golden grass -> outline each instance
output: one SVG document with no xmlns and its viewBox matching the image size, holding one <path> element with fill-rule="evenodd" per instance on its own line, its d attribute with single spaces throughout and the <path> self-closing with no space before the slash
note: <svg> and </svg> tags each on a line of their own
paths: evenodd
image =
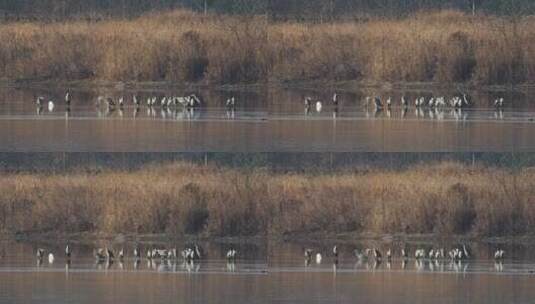
<svg viewBox="0 0 535 304">
<path fill-rule="evenodd" d="M 177 81 L 223 83 L 306 80 L 306 79 L 339 80 L 466 82 L 470 81 L 487 84 L 528 83 L 535 81 L 535 20 L 530 16 L 515 20 L 490 16 L 470 16 L 456 11 L 420 12 L 401 20 L 374 19 L 364 22 L 338 22 L 327 24 L 270 22 L 263 17 L 246 17 L 215 15 L 206 16 L 187 11 L 148 14 L 133 20 L 112 20 L 94 23 L 75 21 L 60 23 L 17 22 L 0 25 L 0 77 L 15 79 L 92 79 L 122 81 Z"/>
<path fill-rule="evenodd" d="M 442 235 L 465 234 L 494 236 L 527 234 L 535 230 L 535 172 L 532 168 L 513 172 L 502 169 L 479 167 L 469 167 L 455 163 L 415 166 L 400 171 L 378 170 L 352 173 L 275 173 L 259 169 L 243 170 L 201 166 L 188 163 L 177 163 L 170 165 L 154 165 L 135 171 L 108 171 L 97 174 L 83 173 L 67 173 L 63 175 L 24 173 L 3 174 L 0 179 L 0 229 L 10 233 L 31 232 L 169 233 L 178 235 L 195 234 L 211 236 L 258 235 L 280 236 L 316 232 L 341 233 L 345 232 L 404 233 L 434 233 Z"/>
</svg>

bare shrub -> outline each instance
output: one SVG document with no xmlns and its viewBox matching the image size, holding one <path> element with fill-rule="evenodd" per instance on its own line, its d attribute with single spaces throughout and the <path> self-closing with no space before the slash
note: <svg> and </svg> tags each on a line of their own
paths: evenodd
<svg viewBox="0 0 535 304">
<path fill-rule="evenodd" d="M 62 23 L 12 22 L 0 25 L 0 77 L 16 79 L 97 79 L 131 81 L 176 81 L 226 83 L 303 80 L 308 79 L 335 80 L 417 81 L 478 82 L 489 84 L 526 83 L 535 81 L 535 27 L 533 18 L 524 17 L 518 20 L 492 16 L 471 16 L 452 10 L 418 12 L 403 19 L 370 19 L 363 22 L 350 22 L 344 21 L 318 24 L 305 22 L 269 22 L 264 16 L 248 16 L 204 15 L 184 10 L 152 13 L 130 20 L 108 20 L 96 23 L 73 21 Z"/>
<path fill-rule="evenodd" d="M 27 232 L 70 232 L 141 233 L 200 234 L 209 236 L 262 235 L 289 235 L 313 232 L 322 233 L 368 232 L 385 233 L 434 233 L 442 235 L 469 234 L 492 236 L 527 234 L 535 227 L 535 170 L 511 171 L 503 169 L 467 166 L 449 162 L 436 164 L 419 165 L 396 171 L 375 169 L 362 173 L 303 173 L 281 174 L 258 169 L 239 170 L 200 166 L 187 163 L 177 163 L 170 165 L 153 165 L 138 170 L 125 172 L 105 171 L 96 176 L 84 171 L 62 175 L 22 174 L 8 173 L 0 176 L 0 230 L 14 233 Z"/>
</svg>

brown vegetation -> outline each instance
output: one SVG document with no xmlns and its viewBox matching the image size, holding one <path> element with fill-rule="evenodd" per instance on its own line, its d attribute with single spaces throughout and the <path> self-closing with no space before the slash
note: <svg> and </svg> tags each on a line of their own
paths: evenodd
<svg viewBox="0 0 535 304">
<path fill-rule="evenodd" d="M 526 83 L 535 82 L 535 20 L 531 17 L 521 17 L 517 20 L 505 17 L 479 16 L 474 17 L 455 11 L 421 12 L 401 20 L 374 19 L 362 22 L 337 22 L 328 24 L 277 22 L 270 22 L 263 17 L 247 17 L 212 15 L 206 16 L 187 11 L 175 11 L 167 13 L 150 14 L 131 20 L 112 20 L 93 23 L 80 21 L 60 23 L 14 22 L 0 25 L 0 77 L 11 79 L 79 79 L 125 81 L 154 81 L 227 83 L 308 80 L 342 80 L 472 82 L 488 84 Z"/>
<path fill-rule="evenodd" d="M 491 236 L 528 234 L 535 229 L 535 171 L 528 169 L 512 172 L 502 169 L 466 166 L 455 163 L 415 166 L 397 171 L 382 169 L 350 173 L 276 173 L 258 169 L 242 170 L 200 166 L 187 163 L 151 166 L 135 171 L 110 171 L 97 174 L 85 173 L 66 173 L 62 175 L 52 175 L 28 173 L 5 174 L 0 177 L 0 230 L 12 233 L 39 232 L 169 233 L 178 235 L 195 234 L 208 236 L 263 235 L 277 236 L 310 233 L 374 232 L 379 233 L 434 233 L 442 235 L 462 235 L 467 234 Z"/>
</svg>

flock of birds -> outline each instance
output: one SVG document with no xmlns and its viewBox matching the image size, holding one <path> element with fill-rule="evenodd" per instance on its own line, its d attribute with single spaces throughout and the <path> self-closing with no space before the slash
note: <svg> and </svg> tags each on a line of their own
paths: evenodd
<svg viewBox="0 0 535 304">
<path fill-rule="evenodd" d="M 147 112 L 147 116 L 154 117 L 157 115 L 156 109 L 160 109 L 162 118 L 167 118 L 174 117 L 177 119 L 195 119 L 199 114 L 194 110 L 202 106 L 201 98 L 194 94 L 183 96 L 150 96 L 142 99 L 135 94 L 128 98 L 123 96 L 113 98 L 109 96 L 108 97 L 100 96 L 96 97 L 95 105 L 97 109 L 98 117 L 106 117 L 117 110 L 119 116 L 123 117 L 123 111 L 126 107 L 130 107 L 134 109 L 133 114 L 135 118 L 138 114 L 141 107 L 146 106 Z M 41 115 L 46 105 L 48 112 L 54 112 L 57 104 L 62 105 L 65 110 L 66 117 L 68 117 L 71 111 L 72 97 L 70 91 L 66 91 L 62 102 L 57 102 L 52 99 L 47 99 L 43 96 L 37 97 L 35 101 L 37 108 L 37 114 Z M 237 102 L 235 96 L 230 96 L 224 103 L 226 110 L 227 118 L 234 119 Z"/>
<path fill-rule="evenodd" d="M 385 117 L 392 118 L 392 111 L 395 107 L 400 110 L 401 118 L 405 118 L 409 109 L 413 106 L 416 118 L 426 118 L 439 120 L 443 120 L 446 116 L 448 110 L 451 117 L 455 120 L 466 120 L 469 114 L 462 109 L 471 107 L 475 104 L 465 93 L 461 96 L 454 96 L 449 99 L 443 96 L 434 97 L 428 97 L 420 96 L 410 99 L 403 95 L 396 101 L 392 96 L 382 100 L 380 96 L 367 96 L 363 102 L 366 118 L 371 118 L 370 111 L 371 109 L 375 118 L 379 117 L 384 113 Z M 340 99 L 338 94 L 334 93 L 330 102 L 326 102 L 310 97 L 305 97 L 304 101 L 305 111 L 305 115 L 309 115 L 313 107 L 317 113 L 321 113 L 326 106 L 330 106 L 333 114 L 333 118 L 338 118 Z M 504 97 L 494 98 L 493 105 L 495 109 L 494 118 L 500 120 L 504 119 L 503 109 L 505 105 Z"/>
<path fill-rule="evenodd" d="M 413 105 L 417 108 L 421 108 L 425 107 L 430 108 L 437 108 L 450 107 L 456 109 L 471 107 L 474 103 L 467 97 L 466 93 L 461 96 L 455 96 L 449 99 L 443 96 L 426 98 L 422 96 L 416 97 L 412 103 L 404 96 L 400 96 L 399 105 L 402 108 L 407 108 Z M 392 97 L 388 97 L 384 102 L 379 96 L 372 97 L 368 96 L 365 99 L 364 106 L 367 108 L 373 104 L 376 111 L 380 111 L 384 109 L 389 109 L 394 107 L 394 101 Z M 310 109 L 314 103 L 317 112 L 321 112 L 324 104 L 320 99 L 314 102 L 312 97 L 305 97 L 304 104 L 306 109 Z M 501 97 L 494 100 L 493 104 L 495 108 L 504 108 L 504 98 Z M 335 92 L 331 101 L 331 105 L 337 108 L 340 102 L 339 95 Z"/>
<path fill-rule="evenodd" d="M 203 256 L 201 247 L 197 244 L 185 248 L 180 252 L 175 248 L 159 248 L 149 247 L 144 254 L 137 244 L 132 251 L 132 258 L 139 259 L 145 258 L 149 260 L 159 259 L 164 260 L 174 260 L 181 258 L 187 262 L 192 262 L 200 260 Z M 461 247 L 456 247 L 448 251 L 443 248 L 434 248 L 427 251 L 421 248 L 415 250 L 413 257 L 418 260 L 422 259 L 437 260 L 449 259 L 455 261 L 465 260 L 471 258 L 471 253 L 465 245 Z M 386 260 L 389 261 L 394 258 L 394 251 L 390 248 L 383 253 L 377 248 L 367 248 L 362 250 L 356 249 L 352 252 L 358 260 L 368 260 L 372 259 L 378 261 Z M 107 247 L 93 249 L 93 255 L 97 261 L 112 261 L 115 259 L 122 260 L 126 258 L 126 252 L 124 248 L 115 251 Z M 321 252 L 308 248 L 304 250 L 305 260 L 311 261 L 314 256 L 317 264 L 321 263 L 323 256 Z M 42 248 L 38 248 L 36 254 L 37 259 L 41 260 L 48 256 L 49 263 L 53 263 L 55 258 L 54 253 L 46 250 Z M 238 251 L 231 247 L 226 253 L 225 258 L 229 261 L 235 261 L 238 255 Z M 506 252 L 502 249 L 497 249 L 494 253 L 494 260 L 503 260 Z M 399 253 L 399 258 L 406 259 L 412 258 L 410 252 L 402 247 Z M 72 256 L 72 249 L 68 243 L 65 247 L 64 257 L 69 261 Z M 338 246 L 335 245 L 332 249 L 332 255 L 337 263 L 339 254 Z"/>
<path fill-rule="evenodd" d="M 145 103 L 136 95 L 132 95 L 131 102 L 127 102 L 126 98 L 122 96 L 115 99 L 111 97 L 98 96 L 96 102 L 96 107 L 105 106 L 111 109 L 117 108 L 122 108 L 128 104 L 138 107 L 145 105 L 148 107 L 158 107 L 167 108 L 181 106 L 185 108 L 194 108 L 201 105 L 201 100 L 195 93 L 187 96 L 165 96 L 161 97 L 153 96 L 147 97 Z M 412 105 L 417 108 L 439 108 L 448 107 L 456 109 L 471 107 L 473 103 L 465 93 L 460 96 L 455 96 L 449 99 L 443 96 L 433 97 L 428 98 L 421 96 L 416 98 L 411 102 L 405 96 L 401 96 L 398 105 L 402 108 L 407 108 Z M 367 96 L 364 101 L 364 106 L 368 109 L 372 104 L 377 111 L 394 107 L 394 99 L 390 97 L 383 101 L 379 96 L 371 97 Z M 310 109 L 314 104 L 317 112 L 320 112 L 326 103 L 320 100 L 313 101 L 313 97 L 305 97 L 304 104 L 306 109 Z M 47 103 L 44 96 L 39 96 L 36 100 L 36 106 L 41 107 L 47 104 L 50 112 L 54 109 L 56 102 L 50 98 Z M 64 98 L 64 104 L 68 110 L 72 102 L 72 97 L 70 91 L 66 91 Z M 503 108 L 505 105 L 504 97 L 494 99 L 493 104 L 495 108 Z M 235 108 L 236 104 L 236 98 L 232 96 L 225 101 L 226 108 Z M 340 105 L 340 99 L 338 94 L 334 93 L 330 104 L 336 108 Z"/>
<path fill-rule="evenodd" d="M 186 262 L 191 263 L 200 260 L 203 256 L 201 247 L 196 244 L 185 248 L 179 252 L 176 248 L 159 248 L 151 247 L 147 248 L 144 254 L 137 244 L 132 251 L 132 258 L 139 260 L 145 258 L 148 260 L 175 260 L 181 258 Z M 462 247 L 455 247 L 448 251 L 443 248 L 433 248 L 428 251 L 422 248 L 416 249 L 411 257 L 417 260 L 444 260 L 459 261 L 470 259 L 472 255 L 466 246 L 462 244 Z M 379 262 L 384 260 L 389 261 L 395 258 L 394 250 L 390 249 L 383 252 L 376 248 L 367 248 L 361 250 L 355 249 L 352 254 L 360 261 L 373 260 Z M 122 248 L 116 251 L 107 247 L 102 248 L 94 248 L 93 253 L 94 257 L 97 262 L 112 262 L 116 259 L 122 261 L 127 257 L 126 250 Z M 315 258 L 316 263 L 321 264 L 323 257 L 322 253 L 308 247 L 304 252 L 305 261 L 310 262 Z M 42 248 L 38 248 L 36 252 L 37 259 L 41 261 L 48 256 L 48 262 L 53 263 L 55 259 L 55 255 L 52 251 Z M 238 256 L 237 249 L 231 248 L 225 253 L 225 258 L 230 262 L 235 262 Z M 502 261 L 505 257 L 505 251 L 502 249 L 497 249 L 493 256 L 496 261 Z M 402 247 L 399 252 L 399 258 L 404 259 L 411 259 L 410 251 Z M 72 249 L 68 243 L 64 251 L 64 256 L 68 262 L 72 256 Z M 332 256 L 337 264 L 340 252 L 337 245 L 332 248 Z"/>
<path fill-rule="evenodd" d="M 443 248 L 435 248 L 428 250 L 421 248 L 416 249 L 413 254 L 412 257 L 417 260 L 448 260 L 457 262 L 470 259 L 472 255 L 466 246 L 462 244 L 462 247 L 455 247 L 448 251 Z M 356 249 L 352 253 L 360 262 L 372 260 L 379 263 L 385 260 L 389 262 L 395 258 L 393 249 L 389 249 L 383 252 L 376 248 L 367 248 L 362 250 Z M 310 248 L 304 250 L 305 263 L 308 264 L 315 258 L 315 262 L 318 264 L 322 263 L 323 256 L 321 252 L 316 252 Z M 399 257 L 403 260 L 407 260 L 411 258 L 411 254 L 408 249 L 402 248 L 399 252 Z M 494 259 L 497 261 L 502 261 L 505 257 L 505 251 L 502 249 L 497 249 L 494 253 Z M 339 256 L 339 248 L 335 245 L 332 249 L 332 255 L 334 263 L 337 264 Z"/>
<path fill-rule="evenodd" d="M 416 271 L 424 271 L 428 265 L 430 271 L 441 271 L 465 272 L 474 259 L 469 249 L 464 244 L 447 251 L 443 248 L 434 248 L 428 249 L 418 248 L 411 252 L 403 247 L 396 251 L 389 249 L 383 252 L 376 247 L 355 250 L 341 254 L 337 245 L 332 248 L 331 253 L 310 248 L 303 249 L 304 255 L 305 267 L 309 267 L 314 262 L 319 265 L 323 263 L 324 259 L 332 263 L 333 271 L 337 270 L 342 255 L 345 260 L 356 261 L 355 267 L 364 267 L 368 270 L 376 270 L 384 261 L 386 269 L 390 270 L 395 261 L 399 261 L 402 270 L 406 269 L 408 262 L 412 260 Z M 124 248 L 115 250 L 105 247 L 93 249 L 93 255 L 97 269 L 109 269 L 116 261 L 119 269 L 124 269 L 125 262 L 132 261 L 134 269 L 138 269 L 142 260 L 146 260 L 147 268 L 165 272 L 170 271 L 177 271 L 178 265 L 188 272 L 196 272 L 200 271 L 201 259 L 207 259 L 199 245 L 194 244 L 179 251 L 175 248 L 159 248 L 151 246 L 142 251 L 139 245 L 135 245 L 129 256 Z M 39 247 L 36 251 L 37 264 L 39 268 L 47 258 L 49 265 L 54 264 L 56 257 L 55 252 Z M 238 251 L 232 247 L 223 254 L 226 261 L 226 271 L 236 272 L 236 262 L 238 258 Z M 498 248 L 493 253 L 495 271 L 501 272 L 505 269 L 503 262 L 506 257 L 504 249 Z M 67 243 L 63 254 L 59 254 L 59 259 L 64 258 L 66 270 L 70 268 L 74 250 Z"/>
<path fill-rule="evenodd" d="M 416 118 L 426 118 L 440 120 L 445 119 L 449 109 L 450 117 L 455 120 L 468 120 L 468 113 L 461 109 L 472 107 L 474 104 L 466 94 L 449 98 L 443 96 L 431 97 L 418 96 L 411 99 L 402 95 L 399 100 L 389 97 L 383 100 L 378 96 L 368 96 L 363 101 L 366 117 L 371 118 L 370 108 L 376 118 L 384 114 L 388 118 L 392 117 L 392 109 L 396 108 L 401 110 L 401 118 L 405 118 L 409 108 L 414 107 Z M 119 116 L 123 117 L 123 108 L 130 107 L 134 109 L 133 116 L 137 117 L 141 107 L 146 106 L 148 117 L 157 117 L 156 109 L 160 109 L 161 116 L 164 120 L 168 118 L 192 120 L 199 117 L 199 112 L 194 110 L 202 105 L 201 98 L 194 94 L 183 96 L 149 96 L 142 99 L 135 94 L 129 97 L 110 97 L 98 96 L 95 103 L 98 113 L 98 117 L 106 117 L 117 110 Z M 337 118 L 341 101 L 338 94 L 334 93 L 330 102 L 326 102 L 310 97 L 304 97 L 305 116 L 315 107 L 316 112 L 320 113 L 326 107 L 331 106 L 333 113 L 333 118 Z M 48 111 L 53 112 L 57 103 L 51 99 L 47 103 L 45 97 L 39 96 L 36 100 L 38 116 L 42 113 L 44 108 L 48 103 Z M 224 101 L 227 119 L 235 119 L 236 97 L 232 96 Z M 505 103 L 503 96 L 494 100 L 493 104 L 495 108 L 494 119 L 503 120 L 504 116 L 503 110 Z M 69 116 L 72 99 L 70 91 L 66 91 L 63 103 L 66 116 Z M 530 117 L 530 121 L 535 120 Z"/>
<path fill-rule="evenodd" d="M 132 258 L 139 260 L 145 258 L 150 261 L 157 260 L 165 261 L 176 260 L 182 258 L 185 263 L 193 263 L 201 259 L 203 255 L 201 247 L 197 244 L 185 248 L 179 252 L 176 248 L 157 248 L 149 247 L 144 254 L 138 245 L 136 245 L 132 252 Z M 104 263 L 102 262 L 113 263 L 114 260 L 122 261 L 127 257 L 127 253 L 125 249 L 114 250 L 107 247 L 102 248 L 95 248 L 93 251 L 93 255 L 97 263 Z M 54 263 L 56 256 L 51 250 L 47 250 L 43 248 L 37 248 L 36 255 L 38 262 L 42 262 L 45 257 L 47 257 L 50 264 Z M 236 249 L 230 248 L 226 253 L 225 257 L 228 263 L 234 263 L 238 257 L 238 253 Z M 67 244 L 64 251 L 64 256 L 67 262 L 71 262 L 72 252 L 73 252 L 71 246 Z"/>
<path fill-rule="evenodd" d="M 388 118 L 392 118 L 392 111 L 395 107 L 401 111 L 401 118 L 405 118 L 409 109 L 413 106 L 416 118 L 426 118 L 440 120 L 445 119 L 448 112 L 453 120 L 468 120 L 468 113 L 462 110 L 473 106 L 474 102 L 465 93 L 460 96 L 455 96 L 448 98 L 444 96 L 430 97 L 421 96 L 410 98 L 403 96 L 396 100 L 392 97 L 382 99 L 378 96 L 366 96 L 363 102 L 367 119 L 371 117 L 369 110 L 372 110 L 376 118 L 384 114 Z M 142 99 L 135 94 L 129 97 L 110 97 L 98 96 L 95 103 L 99 117 L 106 117 L 117 110 L 119 116 L 123 117 L 123 108 L 130 107 L 134 109 L 133 116 L 137 117 L 141 107 L 146 106 L 148 117 L 157 117 L 156 109 L 161 109 L 161 118 L 192 119 L 198 118 L 199 112 L 194 110 L 202 106 L 201 98 L 194 94 L 183 96 L 150 96 Z M 341 101 L 338 94 L 334 93 L 330 102 L 325 102 L 316 98 L 304 97 L 305 115 L 310 114 L 311 109 L 315 107 L 316 112 L 320 113 L 326 107 L 330 106 L 333 113 L 333 118 L 337 118 Z M 47 103 L 45 97 L 39 96 L 36 100 L 38 116 L 43 112 L 43 108 L 47 105 L 49 112 L 53 112 L 57 103 L 51 99 Z M 227 119 L 234 119 L 237 100 L 233 95 L 224 101 Z M 507 104 L 502 96 L 494 100 L 493 104 L 495 109 L 494 118 L 500 120 L 504 119 L 503 107 Z M 70 91 L 66 91 L 63 103 L 66 116 L 69 116 L 72 98 Z M 530 122 L 535 119 L 529 118 Z"/>
<path fill-rule="evenodd" d="M 145 103 L 137 95 L 133 95 L 130 104 L 136 107 L 140 107 L 144 104 L 148 107 L 151 108 L 155 107 L 168 108 L 181 106 L 187 109 L 195 108 L 201 106 L 201 100 L 195 93 L 187 96 L 167 96 L 159 97 L 155 96 L 147 97 Z M 122 108 L 128 104 L 125 97 L 122 96 L 115 99 L 111 97 L 98 96 L 95 105 L 99 107 L 105 106 L 109 109 Z M 57 102 L 49 98 L 48 103 L 43 95 L 36 98 L 36 104 L 38 108 L 42 108 L 46 104 L 49 111 L 53 111 Z M 66 91 L 64 98 L 64 104 L 68 112 L 72 103 L 72 97 L 70 91 Z M 236 97 L 230 97 L 225 102 L 225 106 L 230 109 L 234 109 L 236 105 Z"/>
</svg>

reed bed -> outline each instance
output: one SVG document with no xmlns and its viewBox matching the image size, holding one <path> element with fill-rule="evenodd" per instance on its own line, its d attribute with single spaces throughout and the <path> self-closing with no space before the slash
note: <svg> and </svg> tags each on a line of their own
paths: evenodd
<svg viewBox="0 0 535 304">
<path fill-rule="evenodd" d="M 188 11 L 178 10 L 165 13 L 153 13 L 130 20 L 110 20 L 98 22 L 69 21 L 62 23 L 17 22 L 0 24 L 0 78 L 13 79 L 141 81 L 157 81 L 202 83 L 249 83 L 312 80 L 338 81 L 345 80 L 405 82 L 423 81 L 427 82 L 495 84 L 530 83 L 535 82 L 535 20 L 532 16 L 520 17 L 471 16 L 457 11 L 420 12 L 400 20 L 373 19 L 359 22 L 341 21 L 332 23 L 272 22 L 261 16 L 248 16 L 203 15 Z"/>
<path fill-rule="evenodd" d="M 133 171 L 106 171 L 99 173 L 84 173 L 46 174 L 24 173 L 3 174 L 0 179 L 0 230 L 9 233 L 75 233 L 79 232 L 144 234 L 149 233 L 168 233 L 172 235 L 229 236 L 288 236 L 312 233 L 391 233 L 489 236 L 530 234 L 535 228 L 535 170 L 531 168 L 512 171 L 488 167 L 468 166 L 450 162 L 415 166 L 397 171 L 382 169 L 333 173 L 276 173 L 262 169 L 237 169 L 198 165 L 180 162 L 166 165 L 154 165 Z"/>
</svg>

